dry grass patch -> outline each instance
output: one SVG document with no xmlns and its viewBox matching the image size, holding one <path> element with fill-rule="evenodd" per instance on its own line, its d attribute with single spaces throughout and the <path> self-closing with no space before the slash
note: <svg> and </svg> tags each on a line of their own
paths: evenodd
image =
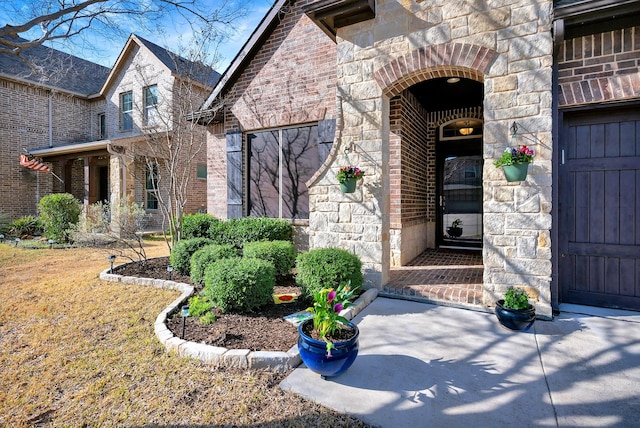
<svg viewBox="0 0 640 428">
<path fill-rule="evenodd" d="M 154 336 L 153 323 L 158 313 L 178 296 L 177 292 L 100 281 L 97 274 L 108 266 L 105 250 L 82 249 L 60 250 L 27 250 L 0 244 L 0 407 L 0 426 L 127 426 L 142 425 L 303 426 L 364 426 L 361 422 L 310 403 L 280 390 L 277 385 L 283 376 L 271 373 L 217 369 L 166 353 Z M 151 242 L 148 251 L 150 256 L 167 255 L 163 242 Z"/>
</svg>

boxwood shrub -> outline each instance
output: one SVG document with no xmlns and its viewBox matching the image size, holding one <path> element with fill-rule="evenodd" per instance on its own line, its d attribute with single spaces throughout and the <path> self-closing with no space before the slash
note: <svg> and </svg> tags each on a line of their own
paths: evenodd
<svg viewBox="0 0 640 428">
<path fill-rule="evenodd" d="M 276 271 L 276 275 L 286 275 L 290 273 L 295 264 L 297 252 L 292 242 L 279 240 L 277 241 L 268 241 L 248 242 L 244 244 L 243 253 L 244 257 L 256 258 L 269 261 L 274 265 Z"/>
<path fill-rule="evenodd" d="M 78 223 L 81 211 L 81 204 L 73 195 L 66 193 L 57 193 L 44 196 L 40 201 L 38 207 L 41 219 L 43 223 L 45 235 L 59 242 L 68 242 L 72 227 Z"/>
<path fill-rule="evenodd" d="M 191 265 L 190 261 L 192 256 L 196 251 L 205 246 L 214 242 L 207 238 L 192 238 L 194 239 L 181 240 L 173 247 L 170 256 L 170 263 L 173 268 L 184 275 L 189 275 Z"/>
<path fill-rule="evenodd" d="M 275 268 L 269 261 L 252 258 L 229 258 L 216 261 L 205 270 L 205 285 L 202 294 L 210 300 L 213 304 L 224 312 L 236 311 L 241 312 L 249 312 L 272 301 L 272 296 L 275 284 Z"/>
<path fill-rule="evenodd" d="M 190 277 L 193 282 L 199 285 L 204 285 L 204 275 L 206 267 L 219 259 L 237 257 L 239 256 L 237 249 L 231 245 L 223 245 L 211 244 L 203 247 L 194 252 L 190 261 Z"/>
<path fill-rule="evenodd" d="M 209 214 L 203 213 L 197 213 L 193 214 L 187 214 L 183 216 L 182 233 L 182 239 L 202 238 L 200 237 L 209 238 L 209 231 L 213 224 L 220 223 L 219 219 Z"/>
<path fill-rule="evenodd" d="M 259 241 L 274 241 L 278 240 L 287 241 L 292 241 L 293 233 L 293 226 L 288 220 L 271 218 L 257 217 L 243 217 L 245 218 L 230 219 L 223 222 L 212 223 L 209 229 L 209 236 L 215 243 L 222 244 L 234 244 L 238 249 L 242 249 L 245 243 Z"/>
<path fill-rule="evenodd" d="M 361 269 L 362 264 L 359 258 L 355 255 L 345 250 L 336 248 L 322 248 L 311 250 L 298 256 L 296 262 L 296 271 L 297 269 L 296 281 L 305 295 L 310 296 L 324 288 L 332 287 L 337 288 L 341 283 L 351 281 L 351 287 L 355 290 L 361 287 L 363 280 Z"/>
</svg>

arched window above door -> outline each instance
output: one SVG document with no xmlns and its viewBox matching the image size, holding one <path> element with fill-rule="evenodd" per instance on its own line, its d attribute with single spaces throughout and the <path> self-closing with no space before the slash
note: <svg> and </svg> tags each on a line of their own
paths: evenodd
<svg viewBox="0 0 640 428">
<path fill-rule="evenodd" d="M 482 136 L 483 130 L 483 122 L 481 119 L 473 118 L 458 118 L 442 124 L 439 129 L 439 137 L 440 141 L 478 138 Z"/>
</svg>

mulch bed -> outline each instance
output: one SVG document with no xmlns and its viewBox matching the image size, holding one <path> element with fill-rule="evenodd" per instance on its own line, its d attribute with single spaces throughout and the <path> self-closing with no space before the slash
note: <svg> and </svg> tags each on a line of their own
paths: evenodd
<svg viewBox="0 0 640 428">
<path fill-rule="evenodd" d="M 250 314 L 228 313 L 218 315 L 216 321 L 209 325 L 203 325 L 197 318 L 191 317 L 186 318 L 184 339 L 190 341 L 233 349 L 248 349 L 252 351 L 287 351 L 297 343 L 298 338 L 297 327 L 282 318 L 285 316 L 303 310 L 312 305 L 309 301 L 297 300 L 291 303 L 279 304 L 269 304 Z M 168 273 L 167 268 L 169 261 L 169 257 L 161 257 L 147 260 L 144 264 L 137 262 L 114 268 L 114 273 L 119 275 L 134 276 L 161 279 L 169 279 L 194 285 L 189 277 L 180 275 L 176 272 Z M 275 294 L 292 293 L 300 295 L 300 291 L 292 277 L 279 278 L 274 290 Z M 179 313 L 167 320 L 168 327 L 175 336 L 181 337 L 183 320 Z"/>
</svg>

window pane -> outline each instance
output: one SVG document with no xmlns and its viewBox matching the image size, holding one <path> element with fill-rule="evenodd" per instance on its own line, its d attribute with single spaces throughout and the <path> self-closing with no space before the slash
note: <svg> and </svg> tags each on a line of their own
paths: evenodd
<svg viewBox="0 0 640 428">
<path fill-rule="evenodd" d="M 197 178 L 202 179 L 206 179 L 207 177 L 207 168 L 206 164 L 198 164 L 197 167 Z"/>
<path fill-rule="evenodd" d="M 275 131 L 261 132 L 248 135 L 255 137 L 247 139 L 250 141 L 250 156 L 249 167 L 250 193 L 249 197 L 250 211 L 250 215 L 256 216 L 279 217 L 279 176 L 278 172 L 279 164 L 279 150 L 278 137 L 279 131 Z"/>
<path fill-rule="evenodd" d="M 121 95 L 121 130 L 131 130 L 133 127 L 132 113 L 133 107 L 133 100 L 131 91 Z"/>
<path fill-rule="evenodd" d="M 157 198 L 156 193 L 158 174 L 157 165 L 154 165 L 151 169 L 147 164 L 145 178 L 146 200 L 146 209 L 158 209 L 158 202 Z"/>
<path fill-rule="evenodd" d="M 157 124 L 158 120 L 158 116 L 157 109 L 158 100 L 157 85 L 153 85 L 145 88 L 144 91 L 145 108 L 144 111 L 145 119 L 145 123 L 150 124 Z"/>
<path fill-rule="evenodd" d="M 307 219 L 309 215 L 309 199 L 308 190 L 305 184 L 320 167 L 320 162 L 318 150 L 318 139 L 317 126 L 312 126 L 293 129 L 287 129 L 283 131 L 283 187 L 282 191 L 283 207 L 282 217 L 293 219 Z"/>
</svg>

